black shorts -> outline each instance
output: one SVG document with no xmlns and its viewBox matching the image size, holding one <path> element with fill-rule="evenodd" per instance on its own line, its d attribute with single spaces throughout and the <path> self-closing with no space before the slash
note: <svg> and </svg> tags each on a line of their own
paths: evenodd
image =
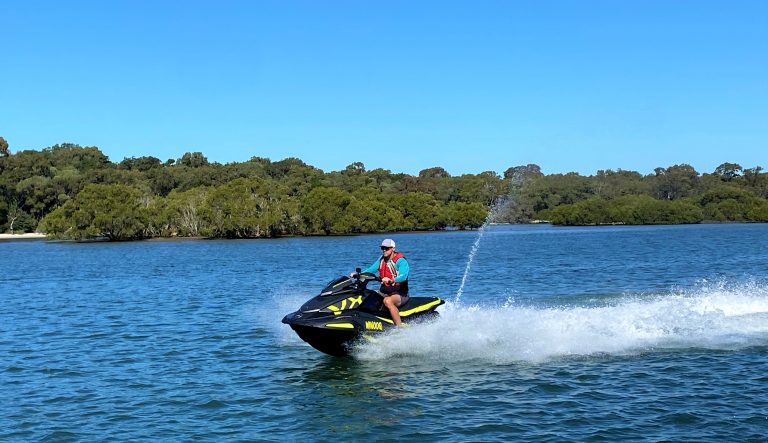
<svg viewBox="0 0 768 443">
<path fill-rule="evenodd" d="M 391 295 L 396 293 L 402 296 L 408 296 L 408 291 L 407 287 L 390 285 L 381 285 L 380 292 L 385 296 Z"/>
<path fill-rule="evenodd" d="M 384 297 L 386 297 L 395 293 L 400 295 L 402 300 L 401 305 L 405 304 L 408 299 L 408 288 L 407 284 L 401 284 L 396 286 L 394 285 L 381 285 L 380 292 Z"/>
</svg>

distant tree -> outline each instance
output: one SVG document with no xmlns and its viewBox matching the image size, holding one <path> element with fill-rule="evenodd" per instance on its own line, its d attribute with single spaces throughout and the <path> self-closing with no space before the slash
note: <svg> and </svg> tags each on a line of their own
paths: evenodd
<svg viewBox="0 0 768 443">
<path fill-rule="evenodd" d="M 447 226 L 448 222 L 445 217 L 445 213 L 441 209 L 437 201 L 429 194 L 417 192 L 412 192 L 404 195 L 400 195 L 396 202 L 398 208 L 403 215 L 404 224 L 402 230 L 424 230 L 441 229 Z"/>
<path fill-rule="evenodd" d="M 362 223 L 357 213 L 348 209 L 354 200 L 353 196 L 346 192 L 336 188 L 318 187 L 309 192 L 306 197 L 302 199 L 301 213 L 310 234 L 321 233 L 326 235 L 335 234 L 349 233 Z"/>
<path fill-rule="evenodd" d="M 494 171 L 487 171 L 477 175 L 467 174 L 453 178 L 457 189 L 457 200 L 468 203 L 475 202 L 480 202 L 484 205 L 491 206 L 499 196 L 505 194 L 504 185 L 500 177 Z"/>
<path fill-rule="evenodd" d="M 65 167 L 56 171 L 56 175 L 51 180 L 51 185 L 57 195 L 56 198 L 56 204 L 57 206 L 74 197 L 87 185 L 86 180 L 86 176 L 76 169 L 71 167 Z"/>
<path fill-rule="evenodd" d="M 212 236 L 228 238 L 246 238 L 269 237 L 280 234 L 278 227 L 280 223 L 281 189 L 277 188 L 273 182 L 256 178 L 240 178 L 215 188 L 207 196 L 204 207 L 201 211 L 202 218 L 210 227 Z"/>
<path fill-rule="evenodd" d="M 643 177 L 640 173 L 633 171 L 620 170 L 614 171 L 610 170 L 598 170 L 594 176 L 590 177 L 591 188 L 594 195 L 609 198 L 618 197 L 624 195 L 636 195 L 647 194 L 649 190 L 647 183 L 644 182 Z"/>
<path fill-rule="evenodd" d="M 705 218 L 717 221 L 768 221 L 768 219 L 762 218 L 762 215 L 768 207 L 768 203 L 765 199 L 761 199 L 748 190 L 738 187 L 730 185 L 726 185 L 708 192 L 701 196 L 700 200 L 700 204 L 704 211 Z"/>
<path fill-rule="evenodd" d="M 9 146 L 8 142 L 2 137 L 0 137 L 0 157 L 6 157 L 10 155 Z"/>
<path fill-rule="evenodd" d="M 0 163 L 2 167 L 0 179 L 0 184 L 4 184 L 9 188 L 15 187 L 18 182 L 33 176 L 53 177 L 55 170 L 48 155 L 42 152 L 31 150 L 24 150 L 16 153 L 7 157 L 0 158 Z"/>
<path fill-rule="evenodd" d="M 113 166 L 88 170 L 83 174 L 85 182 L 99 184 L 119 184 L 141 188 L 148 188 L 145 175 L 137 171 L 131 170 L 126 170 L 117 168 Z"/>
<path fill-rule="evenodd" d="M 192 168 L 198 168 L 209 165 L 208 159 L 200 152 L 186 152 L 176 163 L 177 165 L 186 166 Z"/>
<path fill-rule="evenodd" d="M 347 165 L 342 172 L 342 174 L 353 176 L 357 176 L 362 174 L 366 172 L 365 165 L 361 162 L 354 162 L 354 163 Z"/>
<path fill-rule="evenodd" d="M 165 167 L 161 168 L 153 168 L 145 172 L 145 176 L 148 181 L 151 191 L 155 194 L 161 196 L 166 196 L 179 185 L 181 176 L 175 168 Z"/>
<path fill-rule="evenodd" d="M 156 168 L 163 167 L 160 159 L 156 157 L 152 156 L 143 156 L 141 157 L 127 157 L 122 160 L 119 165 L 121 168 L 131 170 L 137 170 L 143 172 Z"/>
<path fill-rule="evenodd" d="M 165 232 L 171 236 L 194 237 L 201 236 L 204 232 L 211 233 L 202 215 L 208 194 L 210 192 L 209 188 L 201 187 L 182 192 L 173 191 L 163 200 L 164 204 L 158 206 L 152 220 L 154 229 L 160 232 Z"/>
<path fill-rule="evenodd" d="M 504 173 L 503 176 L 505 180 L 511 180 L 521 182 L 524 180 L 543 176 L 540 166 L 533 164 L 528 164 L 526 165 L 516 166 L 508 168 Z"/>
<path fill-rule="evenodd" d="M 574 172 L 566 174 L 552 174 L 525 181 L 522 186 L 520 192 L 520 196 L 521 204 L 526 207 L 532 212 L 537 213 L 546 209 L 551 209 L 564 204 L 569 204 L 592 197 L 593 194 L 590 183 L 590 179 Z"/>
<path fill-rule="evenodd" d="M 472 203 L 456 202 L 451 202 L 446 206 L 447 216 L 447 224 L 451 226 L 459 228 L 461 230 L 468 228 L 473 229 L 478 228 L 483 225 L 488 212 L 485 206 L 477 202 Z"/>
<path fill-rule="evenodd" d="M 572 225 L 597 225 L 610 223 L 612 221 L 607 201 L 601 198 L 592 198 L 576 202 L 572 204 L 558 206 L 547 213 L 547 217 L 553 224 Z"/>
<path fill-rule="evenodd" d="M 693 195 L 696 193 L 699 183 L 699 176 L 693 167 L 687 164 L 673 165 L 667 168 L 655 168 L 655 176 L 652 177 L 654 185 L 656 197 L 663 200 L 672 200 Z"/>
<path fill-rule="evenodd" d="M 265 167 L 271 165 L 272 161 L 268 158 L 257 156 L 253 156 L 247 161 L 260 164 Z"/>
<path fill-rule="evenodd" d="M 444 168 L 440 167 L 434 167 L 421 170 L 418 175 L 419 178 L 434 178 L 438 179 L 445 178 L 450 178 L 451 176 Z"/>
<path fill-rule="evenodd" d="M 743 169 L 739 164 L 726 162 L 721 164 L 715 169 L 714 174 L 719 176 L 722 181 L 730 182 L 735 178 L 740 176 L 743 170 Z"/>
<path fill-rule="evenodd" d="M 11 234 L 14 234 L 14 225 L 17 220 L 22 216 L 23 212 L 17 200 L 12 200 L 7 210 L 6 215 L 9 230 Z"/>
<path fill-rule="evenodd" d="M 359 221 L 357 228 L 352 232 L 372 232 L 395 231 L 403 229 L 404 221 L 402 212 L 392 204 L 393 196 L 389 195 L 380 194 L 375 196 L 365 195 L 350 203 L 347 209 L 354 212 Z"/>
<path fill-rule="evenodd" d="M 768 173 L 763 172 L 763 168 L 760 166 L 756 166 L 756 167 L 744 170 L 744 181 L 746 187 L 757 195 L 763 198 L 768 198 Z"/>
<path fill-rule="evenodd" d="M 135 188 L 119 184 L 89 184 L 75 198 L 69 201 L 46 216 L 41 223 L 40 228 L 49 235 L 56 238 L 83 239 L 105 237 L 111 240 L 129 240 L 145 238 L 148 218 L 147 207 L 149 202 L 145 194 Z"/>
<path fill-rule="evenodd" d="M 660 224 L 699 223 L 703 218 L 701 209 L 693 203 L 681 200 L 669 201 L 661 201 L 646 195 L 629 195 L 609 200 L 600 197 L 580 201 L 573 204 L 563 205 L 548 211 L 545 215 L 553 224 L 572 225 L 591 225 L 610 224 L 614 223 L 635 225 L 642 224 Z"/>
<path fill-rule="evenodd" d="M 294 157 L 290 157 L 267 165 L 267 169 L 270 176 L 276 179 L 279 179 L 298 169 L 307 168 L 312 168 L 303 161 Z"/>
<path fill-rule="evenodd" d="M 83 147 L 79 145 L 70 143 L 62 143 L 43 149 L 43 153 L 48 156 L 54 168 L 73 167 L 80 171 L 99 169 L 107 167 L 111 165 L 107 156 L 102 153 L 97 147 Z"/>
<path fill-rule="evenodd" d="M 36 220 L 40 220 L 43 216 L 52 210 L 59 203 L 57 189 L 54 182 L 51 178 L 40 176 L 33 176 L 18 183 L 16 187 L 16 193 L 24 211 L 33 216 Z"/>
</svg>

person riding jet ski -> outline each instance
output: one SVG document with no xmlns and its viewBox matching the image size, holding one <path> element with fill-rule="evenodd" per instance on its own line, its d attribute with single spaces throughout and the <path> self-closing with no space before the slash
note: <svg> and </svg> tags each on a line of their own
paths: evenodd
<svg viewBox="0 0 768 443">
<path fill-rule="evenodd" d="M 297 310 L 288 314 L 282 319 L 282 323 L 289 325 L 301 339 L 319 351 L 335 356 L 347 356 L 361 339 L 372 341 L 374 335 L 387 333 L 401 324 L 414 324 L 419 322 L 436 320 L 440 314 L 435 309 L 445 303 L 441 298 L 432 296 L 408 296 L 407 284 L 409 271 L 408 263 L 402 255 L 394 250 L 395 242 L 389 238 L 382 242 L 382 256 L 364 272 L 359 268 L 350 276 L 340 276 L 327 283 L 320 293 L 307 301 Z M 368 289 L 367 283 L 384 280 L 380 290 Z"/>
<path fill-rule="evenodd" d="M 383 304 L 389 311 L 392 319 L 397 327 L 401 326 L 401 320 L 398 308 L 408 302 L 409 298 L 408 293 L 408 279 L 410 268 L 408 262 L 403 254 L 395 250 L 396 243 L 391 239 L 384 239 L 381 244 L 382 255 L 369 267 L 361 271 L 361 273 L 367 273 L 378 274 L 382 283 L 379 292 L 384 297 Z M 350 276 L 357 277 L 357 273 L 353 272 Z"/>
</svg>

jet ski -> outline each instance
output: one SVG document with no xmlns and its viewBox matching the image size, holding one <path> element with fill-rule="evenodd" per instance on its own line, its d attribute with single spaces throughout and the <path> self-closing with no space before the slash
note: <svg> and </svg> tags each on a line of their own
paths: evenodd
<svg viewBox="0 0 768 443">
<path fill-rule="evenodd" d="M 395 328 L 394 323 L 387 308 L 383 304 L 383 298 L 379 292 L 367 288 L 367 283 L 381 280 L 372 273 L 360 273 L 358 268 L 356 277 L 341 276 L 329 282 L 320 294 L 310 299 L 298 310 L 285 316 L 281 322 L 289 325 L 298 335 L 303 340 L 319 351 L 335 356 L 347 355 L 356 342 L 362 338 L 368 338 Z M 409 323 L 436 318 L 439 314 L 434 310 L 445 302 L 439 298 L 435 297 L 409 297 L 408 302 L 398 308 L 402 323 Z"/>
</svg>

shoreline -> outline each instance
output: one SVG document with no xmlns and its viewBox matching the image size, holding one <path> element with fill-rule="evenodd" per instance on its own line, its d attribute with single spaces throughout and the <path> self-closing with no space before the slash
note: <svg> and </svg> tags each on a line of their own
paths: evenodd
<svg viewBox="0 0 768 443">
<path fill-rule="evenodd" d="M 0 234 L 0 241 L 5 240 L 43 240 L 47 238 L 46 234 L 38 233 L 26 233 L 22 234 Z"/>
<path fill-rule="evenodd" d="M 324 235 L 320 234 L 312 235 L 287 235 L 275 237 L 263 237 L 221 238 L 197 236 L 193 237 L 161 237 L 163 236 L 121 241 L 179 241 L 236 240 L 280 239 L 297 238 L 328 237 L 341 237 L 365 235 L 414 234 L 455 232 L 459 229 L 442 229 L 440 230 L 410 231 L 396 231 L 376 233 L 352 233 Z M 594 228 L 607 227 L 669 226 L 692 225 L 740 225 L 761 224 L 766 222 L 728 221 L 705 220 L 697 223 L 680 223 L 672 224 L 662 223 L 636 224 L 613 223 L 582 225 L 555 225 L 550 222 L 541 220 L 536 220 L 528 223 L 489 223 L 493 225 L 526 226 L 549 225 L 555 228 L 582 227 L 590 227 Z M 49 238 L 45 234 L 37 232 L 33 233 L 13 234 L 0 233 L 0 241 L 29 240 L 45 240 Z M 55 242 L 67 242 L 86 243 L 110 241 L 103 239 L 84 239 L 82 240 L 51 240 Z M 478 232 L 480 228 L 462 230 L 466 232 Z"/>
</svg>

